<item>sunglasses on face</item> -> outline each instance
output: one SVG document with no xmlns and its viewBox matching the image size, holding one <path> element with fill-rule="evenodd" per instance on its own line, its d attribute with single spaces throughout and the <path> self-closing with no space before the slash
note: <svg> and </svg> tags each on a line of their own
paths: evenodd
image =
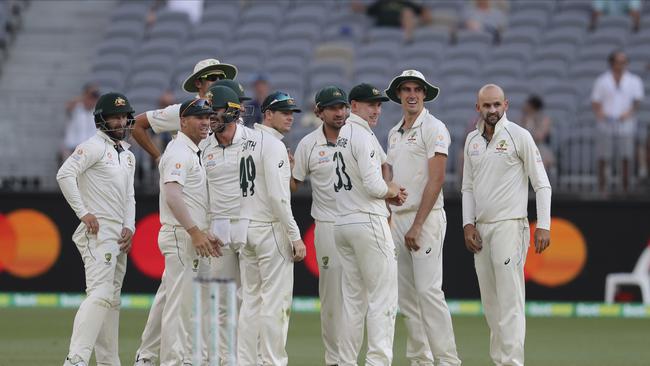
<svg viewBox="0 0 650 366">
<path fill-rule="evenodd" d="M 276 97 L 276 98 L 271 101 L 266 108 L 267 111 L 271 106 L 272 106 L 277 103 L 286 101 L 290 101 L 290 104 L 293 104 L 293 99 L 289 94 L 283 93 L 279 93 Z"/>
<path fill-rule="evenodd" d="M 209 100 L 205 99 L 195 99 L 182 111 L 181 116 L 181 117 L 185 117 L 185 114 L 190 107 L 194 106 L 203 109 L 208 109 L 212 110 L 212 106 Z"/>
<path fill-rule="evenodd" d="M 199 77 L 199 80 L 206 81 L 210 81 L 212 82 L 223 79 L 225 78 L 225 74 L 222 72 L 213 72 Z"/>
</svg>

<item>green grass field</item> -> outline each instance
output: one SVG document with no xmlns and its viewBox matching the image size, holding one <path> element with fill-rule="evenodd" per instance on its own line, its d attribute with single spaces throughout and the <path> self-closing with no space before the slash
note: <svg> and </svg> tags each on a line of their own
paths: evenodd
<svg viewBox="0 0 650 366">
<path fill-rule="evenodd" d="M 529 318 L 527 326 L 526 353 L 526 364 L 530 366 L 554 365 L 563 366 L 622 366 L 650 365 L 650 319 L 594 318 Z M 27 366 L 61 365 L 66 354 L 75 309 L 48 309 L 6 308 L 0 310 L 0 366 L 20 365 Z M 293 313 L 291 320 L 288 343 L 289 365 L 323 365 L 322 357 L 323 351 L 320 338 L 318 314 Z M 459 354 L 465 365 L 491 365 L 488 355 L 488 330 L 483 317 L 465 316 L 453 318 Z M 123 366 L 131 365 L 147 315 L 144 310 L 123 310 L 121 316 L 120 353 Z M 402 320 L 398 318 L 396 330 L 394 352 L 394 365 L 408 365 L 404 356 L 405 344 L 405 331 Z"/>
</svg>

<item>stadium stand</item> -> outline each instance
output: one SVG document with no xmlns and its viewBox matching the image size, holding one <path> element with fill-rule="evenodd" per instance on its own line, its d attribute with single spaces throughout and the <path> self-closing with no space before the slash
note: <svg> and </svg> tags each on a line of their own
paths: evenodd
<svg viewBox="0 0 650 366">
<path fill-rule="evenodd" d="M 269 75 L 272 90 L 283 89 L 294 95 L 303 108 L 311 108 L 314 91 L 325 85 L 336 84 L 346 89 L 363 80 L 384 89 L 393 76 L 408 68 L 416 68 L 441 87 L 441 96 L 429 108 L 447 123 L 452 133 L 454 147 L 462 146 L 467 125 L 476 118 L 473 106 L 476 91 L 485 82 L 496 82 L 502 85 L 510 99 L 511 119 L 516 119 L 523 103 L 530 92 L 544 96 L 548 113 L 554 119 L 553 146 L 558 162 L 557 193 L 592 192 L 596 190 L 595 168 L 593 159 L 594 125 L 589 98 L 594 79 L 607 68 L 606 57 L 614 49 L 624 49 L 631 61 L 629 68 L 644 79 L 646 94 L 650 89 L 650 4 L 644 0 L 640 30 L 633 32 L 629 17 L 602 15 L 595 30 L 590 30 L 591 0 L 510 1 L 509 26 L 503 33 L 500 42 L 495 44 L 491 34 L 461 30 L 435 23 L 437 13 L 455 16 L 462 10 L 456 1 L 424 1 L 434 16 L 434 25 L 416 29 L 411 42 L 404 42 L 402 31 L 396 28 L 376 28 L 365 14 L 354 13 L 346 1 L 323 0 L 317 1 L 206 1 L 201 22 L 193 26 L 186 14 L 162 8 L 156 10 L 156 22 L 149 27 L 145 18 L 152 4 L 150 0 L 113 1 L 111 20 L 104 28 L 85 81 L 95 81 L 105 90 L 123 90 L 129 97 L 138 112 L 154 108 L 160 95 L 169 87 L 178 99 L 189 97 L 179 86 L 197 59 L 215 57 L 240 68 L 238 80 L 245 84 L 259 71 Z M 399 105 L 384 104 L 384 112 L 376 133 L 384 145 L 388 130 L 400 119 Z M 48 167 L 34 172 L 34 177 L 50 188 L 57 162 L 43 152 L 41 161 Z M 459 164 L 448 164 L 450 188 L 459 184 Z M 288 137 L 287 144 L 293 148 L 308 129 L 296 127 Z M 639 114 L 643 132 L 647 131 L 649 109 L 646 101 Z M 6 6 L 0 6 L 0 21 L 13 19 Z M 0 47 L 5 53 L 4 40 L 12 37 L 0 29 Z"/>
</svg>

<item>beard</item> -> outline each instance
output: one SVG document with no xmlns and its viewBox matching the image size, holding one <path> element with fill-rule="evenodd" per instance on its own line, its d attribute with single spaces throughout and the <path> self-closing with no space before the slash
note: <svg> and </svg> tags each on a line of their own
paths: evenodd
<svg viewBox="0 0 650 366">
<path fill-rule="evenodd" d="M 485 113 L 482 117 L 484 121 L 488 124 L 492 126 L 495 126 L 498 121 L 502 118 L 503 114 L 504 113 L 495 112 L 497 113 Z"/>
</svg>

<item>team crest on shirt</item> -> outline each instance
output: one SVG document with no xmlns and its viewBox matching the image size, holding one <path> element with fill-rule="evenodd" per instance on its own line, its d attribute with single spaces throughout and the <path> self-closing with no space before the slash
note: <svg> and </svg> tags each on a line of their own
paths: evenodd
<svg viewBox="0 0 650 366">
<path fill-rule="evenodd" d="M 498 142 L 496 147 L 495 149 L 497 153 L 506 153 L 508 149 L 508 145 L 506 141 L 502 139 Z"/>
<path fill-rule="evenodd" d="M 327 256 L 323 256 L 322 259 L 323 267 L 321 268 L 325 269 L 328 269 L 329 257 Z"/>
<path fill-rule="evenodd" d="M 110 264 L 112 258 L 112 254 L 110 253 L 105 253 L 104 256 L 105 260 L 105 264 Z"/>
<path fill-rule="evenodd" d="M 339 137 L 337 140 L 336 146 L 344 148 L 347 146 L 348 140 L 349 139 L 345 138 Z"/>
<path fill-rule="evenodd" d="M 417 131 L 413 131 L 410 136 L 409 136 L 407 140 L 407 144 L 413 144 L 417 143 Z"/>
</svg>

